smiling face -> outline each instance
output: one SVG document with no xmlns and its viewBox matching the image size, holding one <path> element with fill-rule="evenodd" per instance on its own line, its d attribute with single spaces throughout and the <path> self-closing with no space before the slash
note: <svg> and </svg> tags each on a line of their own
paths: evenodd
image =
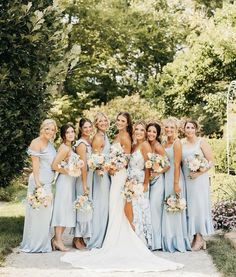
<svg viewBox="0 0 236 277">
<path fill-rule="evenodd" d="M 89 137 L 91 135 L 92 129 L 92 124 L 89 122 L 87 120 L 81 128 L 82 135 L 85 136 Z"/>
<path fill-rule="evenodd" d="M 141 124 L 137 124 L 134 129 L 134 138 L 137 140 L 145 140 L 146 136 L 146 131 L 145 127 Z"/>
<path fill-rule="evenodd" d="M 164 131 L 165 129 L 165 134 L 167 137 L 168 138 L 175 138 L 177 135 L 177 129 L 176 125 L 172 122 L 171 121 L 167 121 L 165 125 Z"/>
<path fill-rule="evenodd" d="M 75 139 L 75 130 L 71 127 L 70 127 L 66 130 L 65 135 L 65 142 L 70 142 L 70 143 L 74 141 Z"/>
<path fill-rule="evenodd" d="M 50 140 L 54 138 L 56 131 L 55 125 L 53 124 L 46 124 L 45 127 L 43 127 L 40 132 L 40 133 L 45 139 Z"/>
<path fill-rule="evenodd" d="M 102 131 L 105 132 L 107 130 L 109 123 L 106 117 L 102 116 L 103 117 L 100 117 L 97 121 L 96 125 L 97 129 Z"/>
<path fill-rule="evenodd" d="M 152 142 L 156 140 L 157 138 L 157 129 L 153 126 L 149 126 L 147 130 L 147 138 L 149 142 Z"/>
<path fill-rule="evenodd" d="M 126 117 L 122 115 L 119 115 L 116 120 L 116 126 L 119 131 L 123 130 L 127 130 L 126 129 L 128 125 L 128 122 Z"/>
<path fill-rule="evenodd" d="M 184 129 L 185 135 L 187 138 L 192 138 L 196 137 L 196 126 L 192 123 L 188 122 L 188 124 L 187 122 Z"/>
</svg>

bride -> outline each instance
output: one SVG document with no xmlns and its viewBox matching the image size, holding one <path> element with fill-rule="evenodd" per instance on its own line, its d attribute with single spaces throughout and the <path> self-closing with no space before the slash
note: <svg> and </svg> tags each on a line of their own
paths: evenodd
<svg viewBox="0 0 236 277">
<path fill-rule="evenodd" d="M 156 256 L 148 249 L 140 238 L 136 235 L 129 222 L 124 212 L 124 206 L 125 202 L 121 195 L 121 190 L 127 178 L 127 173 L 125 167 L 112 176 L 109 204 L 109 220 L 107 232 L 102 248 L 89 251 L 79 251 L 67 253 L 61 258 L 61 261 L 72 264 L 72 266 L 98 272 L 121 271 L 130 271 L 141 272 L 156 271 L 175 270 L 183 267 L 183 265 L 171 262 Z M 118 132 L 113 142 L 113 147 L 122 148 L 128 154 L 130 154 L 131 148 L 131 141 L 132 127 L 130 115 L 125 112 L 118 114 L 116 121 Z"/>
</svg>

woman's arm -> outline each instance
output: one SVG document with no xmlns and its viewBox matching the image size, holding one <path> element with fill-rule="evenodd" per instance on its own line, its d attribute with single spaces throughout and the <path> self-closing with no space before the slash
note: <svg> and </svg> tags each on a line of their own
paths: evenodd
<svg viewBox="0 0 236 277">
<path fill-rule="evenodd" d="M 40 161 L 40 157 L 35 156 L 31 155 L 32 165 L 33 171 L 33 175 L 36 187 L 40 187 L 41 186 L 39 178 L 39 169 Z M 32 141 L 29 147 L 29 149 L 30 149 L 36 152 L 40 152 L 41 149 L 41 145 L 39 140 L 36 139 Z"/>
<path fill-rule="evenodd" d="M 157 144 L 155 147 L 155 153 L 156 153 L 164 157 L 166 156 L 165 148 L 160 144 Z M 163 168 L 163 169 L 159 174 L 157 173 L 158 174 L 154 176 L 156 176 L 163 173 L 167 172 L 169 170 L 170 166 L 167 166 Z"/>
<path fill-rule="evenodd" d="M 83 189 L 84 193 L 87 194 L 89 193 L 89 191 L 87 183 L 87 162 L 86 149 L 86 145 L 84 143 L 80 143 L 76 148 L 76 152 L 80 157 L 83 160 L 84 164 L 84 165 L 81 170 L 82 172 L 81 177 Z"/>
<path fill-rule="evenodd" d="M 205 139 L 201 139 L 200 147 L 202 151 L 204 156 L 207 160 L 209 163 L 209 167 L 208 167 L 204 169 L 199 172 L 191 172 L 189 175 L 192 179 L 196 178 L 209 170 L 214 164 L 214 159 L 212 150 L 209 144 Z"/>
<path fill-rule="evenodd" d="M 180 171 L 180 167 L 182 155 L 182 146 L 180 141 L 179 140 L 175 142 L 173 147 L 174 151 L 174 192 L 176 193 L 180 193 L 181 191 L 180 184 L 179 186 Z"/>
<path fill-rule="evenodd" d="M 64 174 L 68 174 L 68 170 L 60 166 L 61 162 L 67 158 L 69 153 L 71 149 L 65 145 L 61 145 L 58 150 L 57 154 L 54 160 L 53 161 L 52 165 L 52 169 L 60 173 Z"/>
<path fill-rule="evenodd" d="M 152 151 L 151 147 L 149 143 L 145 141 L 145 142 L 142 143 L 141 148 L 142 149 L 140 149 L 144 159 L 144 161 L 146 161 L 150 158 L 148 158 L 148 153 L 151 153 Z M 146 168 L 145 169 L 144 184 L 143 183 L 144 188 L 144 192 L 147 192 L 148 191 L 148 187 L 150 175 L 150 170 Z"/>
</svg>

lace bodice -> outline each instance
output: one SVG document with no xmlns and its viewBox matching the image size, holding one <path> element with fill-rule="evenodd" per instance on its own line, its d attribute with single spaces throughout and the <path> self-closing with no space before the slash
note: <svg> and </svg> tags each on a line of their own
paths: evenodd
<svg viewBox="0 0 236 277">
<path fill-rule="evenodd" d="M 140 150 L 138 149 L 130 155 L 130 159 L 128 169 L 128 176 L 131 178 L 135 178 L 139 181 L 137 182 L 143 182 L 144 180 L 144 172 L 145 162 L 142 154 Z"/>
</svg>

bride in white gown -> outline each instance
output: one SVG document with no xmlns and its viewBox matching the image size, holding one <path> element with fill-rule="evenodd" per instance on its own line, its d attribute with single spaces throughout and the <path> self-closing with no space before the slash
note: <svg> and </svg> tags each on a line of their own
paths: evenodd
<svg viewBox="0 0 236 277">
<path fill-rule="evenodd" d="M 168 261 L 158 257 L 151 252 L 133 230 L 124 212 L 124 200 L 121 195 L 121 190 L 127 178 L 127 173 L 125 168 L 115 174 L 112 178 L 109 203 L 109 221 L 106 236 L 102 248 L 98 249 L 93 249 L 89 251 L 79 251 L 67 253 L 61 258 L 61 261 L 69 263 L 74 267 L 100 272 L 119 271 L 130 271 L 141 272 L 158 271 L 175 270 L 183 267 L 183 265 Z M 117 117 L 117 125 L 119 132 L 113 144 L 114 147 L 122 147 L 126 152 L 130 152 L 131 146 L 131 141 L 128 133 L 125 128 L 130 125 L 130 117 L 128 113 L 120 113 Z"/>
</svg>

